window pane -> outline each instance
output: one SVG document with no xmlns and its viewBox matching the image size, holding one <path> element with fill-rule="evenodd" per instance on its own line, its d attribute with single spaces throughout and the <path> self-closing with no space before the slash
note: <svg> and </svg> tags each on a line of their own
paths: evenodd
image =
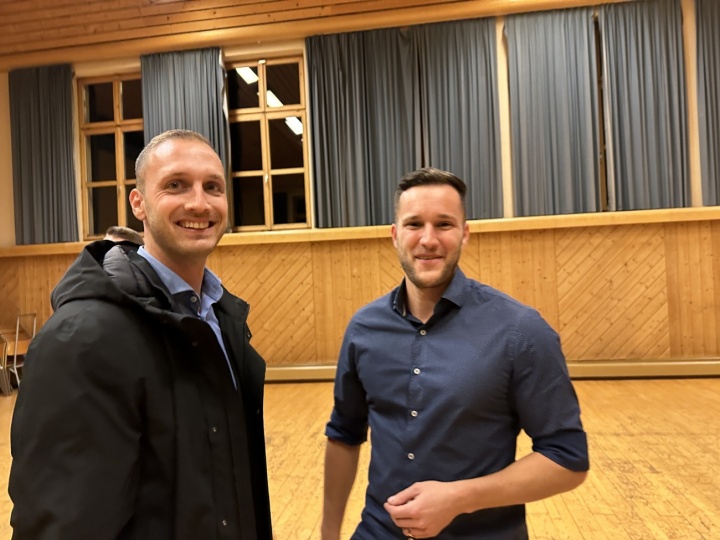
<svg viewBox="0 0 720 540">
<path fill-rule="evenodd" d="M 143 117 L 142 102 L 141 79 L 136 79 L 134 80 L 121 81 L 122 107 L 122 119 L 135 119 Z"/>
<path fill-rule="evenodd" d="M 263 182 L 261 175 L 260 177 L 253 177 L 233 178 L 233 185 L 234 221 L 234 226 L 265 225 Z"/>
<path fill-rule="evenodd" d="M 244 66 L 236 69 L 231 69 L 227 71 L 228 81 L 228 103 L 229 109 L 255 108 L 259 108 L 258 82 L 257 67 Z"/>
<path fill-rule="evenodd" d="M 302 128 L 302 124 L 298 118 L 294 117 L 289 117 L 295 120 L 281 119 L 269 120 L 271 164 L 271 168 L 276 169 L 296 167 L 303 167 L 303 158 L 302 135 L 297 135 L 291 128 L 288 122 L 293 122 L 293 126 L 299 125 Z"/>
<path fill-rule="evenodd" d="M 144 145 L 144 136 L 143 131 L 133 131 L 123 133 L 124 141 L 124 147 L 125 179 L 131 179 L 135 178 L 135 161 L 142 150 Z"/>
<path fill-rule="evenodd" d="M 247 122 L 238 122 L 230 124 L 231 146 L 231 153 L 232 171 L 249 171 L 262 170 L 262 157 L 260 129 L 260 121 L 249 121 Z"/>
<path fill-rule="evenodd" d="M 274 224 L 297 223 L 305 223 L 307 219 L 306 214 L 304 174 L 292 174 L 290 175 L 276 175 L 272 177 L 273 208 Z"/>
<path fill-rule="evenodd" d="M 93 122 L 110 121 L 114 121 L 113 94 L 113 85 L 111 81 L 106 83 L 93 84 L 87 86 L 87 114 L 86 121 Z"/>
<path fill-rule="evenodd" d="M 295 105 L 300 104 L 299 66 L 296 62 L 292 64 L 270 65 L 266 66 L 267 79 L 268 101 L 268 106 L 273 107 L 277 107 L 285 105 Z M 278 99 L 275 100 L 272 96 Z"/>
<path fill-rule="evenodd" d="M 106 187 L 92 188 L 88 190 L 88 207 L 90 215 L 90 235 L 104 235 L 107 228 L 118 223 L 117 217 L 117 190 L 115 186 Z"/>
<path fill-rule="evenodd" d="M 116 171 L 115 166 L 116 162 L 115 147 L 115 138 L 114 134 L 106 134 L 102 135 L 93 135 L 88 137 L 89 156 L 88 154 L 89 164 L 88 164 L 90 176 L 88 180 L 90 182 L 104 181 L 116 179 Z"/>
<path fill-rule="evenodd" d="M 133 213 L 130 204 L 126 200 L 126 220 L 127 226 L 139 232 L 143 233 L 143 223 L 136 218 Z M 129 195 L 129 189 L 128 192 Z"/>
</svg>

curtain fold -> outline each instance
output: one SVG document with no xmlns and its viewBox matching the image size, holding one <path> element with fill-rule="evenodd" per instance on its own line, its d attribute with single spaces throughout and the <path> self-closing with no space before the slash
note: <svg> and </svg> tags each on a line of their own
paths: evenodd
<svg viewBox="0 0 720 540">
<path fill-rule="evenodd" d="M 423 164 L 450 171 L 465 181 L 468 187 L 466 198 L 467 215 L 469 219 L 497 218 L 503 215 L 497 66 L 495 18 L 470 20 L 419 26 L 412 29 L 417 45 L 420 70 L 420 92 L 423 151 Z"/>
<path fill-rule="evenodd" d="M 720 30 L 720 2 L 716 0 L 696 0 L 697 52 L 698 103 L 703 199 L 703 205 L 720 205 Z"/>
<path fill-rule="evenodd" d="M 487 19 L 333 35 L 313 36 L 306 40 L 310 82 L 316 222 L 318 227 L 342 227 L 387 224 L 393 221 L 393 194 L 398 181 L 405 173 L 423 166 L 432 166 L 449 170 L 464 179 L 468 185 L 468 216 L 473 218 L 502 216 L 497 80 L 494 20 Z"/>
<path fill-rule="evenodd" d="M 72 69 L 70 65 L 55 65 L 44 67 L 14 70 L 9 72 L 9 90 L 16 245 L 78 241 L 74 154 Z"/>
<path fill-rule="evenodd" d="M 596 46 L 592 9 L 572 9 L 566 10 L 510 16 L 505 20 L 508 51 L 515 216 L 526 216 L 593 212 L 601 210 L 599 160 L 599 108 Z"/>
<path fill-rule="evenodd" d="M 604 58 L 604 66 L 607 156 L 609 192 L 615 192 L 608 205 L 611 210 L 634 210 L 658 208 L 683 207 L 689 205 L 686 93 L 685 87 L 681 9 L 679 0 L 646 0 L 601 6 L 599 16 Z"/>
<path fill-rule="evenodd" d="M 205 49 L 154 54 L 141 56 L 142 98 L 144 119 L 144 136 L 146 144 L 155 136 L 169 129 L 187 129 L 195 131 L 207 137 L 219 155 L 227 171 L 229 171 L 228 147 L 229 135 L 229 127 L 225 107 L 225 73 L 220 49 L 215 47 Z"/>
<path fill-rule="evenodd" d="M 316 223 L 319 228 L 374 225 L 393 222 L 392 200 L 397 179 L 420 163 L 418 142 L 415 138 L 417 118 L 417 64 L 414 60 L 413 46 L 406 33 L 398 29 L 390 29 L 355 33 L 318 36 L 307 38 L 312 128 Z"/>
</svg>

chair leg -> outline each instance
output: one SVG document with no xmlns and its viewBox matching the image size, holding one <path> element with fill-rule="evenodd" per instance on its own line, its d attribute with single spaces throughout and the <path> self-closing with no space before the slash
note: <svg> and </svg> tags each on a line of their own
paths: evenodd
<svg viewBox="0 0 720 540">
<path fill-rule="evenodd" d="M 0 390 L 2 394 L 8 396 L 12 395 L 12 386 L 11 386 L 9 374 L 7 370 L 0 370 Z"/>
</svg>

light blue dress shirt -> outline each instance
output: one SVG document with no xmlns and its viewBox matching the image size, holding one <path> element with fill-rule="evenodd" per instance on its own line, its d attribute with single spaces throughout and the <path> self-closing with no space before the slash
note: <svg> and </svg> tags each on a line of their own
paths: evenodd
<svg viewBox="0 0 720 540">
<path fill-rule="evenodd" d="M 165 265 L 152 256 L 142 245 L 137 253 L 148 261 L 168 289 L 171 294 L 186 315 L 194 316 L 208 323 L 216 336 L 225 356 L 235 389 L 237 386 L 236 378 L 230 363 L 223 340 L 219 322 L 211 306 L 220 301 L 223 294 L 223 290 L 220 279 L 206 267 L 204 273 L 200 297 L 188 283 Z"/>
</svg>

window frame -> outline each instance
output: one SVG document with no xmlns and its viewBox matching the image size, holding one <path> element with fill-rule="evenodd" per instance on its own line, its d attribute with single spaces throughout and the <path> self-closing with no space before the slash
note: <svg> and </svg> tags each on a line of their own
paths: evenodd
<svg viewBox="0 0 720 540">
<path fill-rule="evenodd" d="M 251 67 L 256 69 L 258 77 L 258 106 L 250 108 L 230 109 L 228 104 L 228 125 L 246 121 L 259 121 L 262 170 L 234 171 L 230 170 L 228 174 L 228 196 L 231 207 L 230 215 L 232 232 L 251 232 L 308 229 L 313 227 L 312 191 L 311 193 L 309 160 L 310 150 L 306 86 L 305 77 L 306 65 L 303 51 L 273 56 L 260 54 L 250 56 L 225 59 L 225 72 L 242 67 Z M 299 118 L 303 126 L 302 145 L 303 167 L 298 167 L 273 169 L 271 160 L 270 121 L 286 118 L 292 116 Z M 305 212 L 305 221 L 276 224 L 274 217 L 273 190 L 273 177 L 301 173 L 304 182 Z M 262 177 L 264 225 L 235 225 L 235 209 L 232 202 L 235 178 L 257 178 Z M 280 107 L 268 107 L 267 102 L 267 67 L 286 64 L 298 64 L 299 103 L 284 105 Z"/>
<path fill-rule="evenodd" d="M 128 198 L 130 191 L 136 186 L 136 178 L 125 178 L 125 132 L 144 132 L 144 118 L 122 119 L 122 82 L 132 80 L 141 81 L 141 74 L 138 70 L 129 73 L 101 76 L 83 77 L 77 79 L 78 118 L 81 198 L 82 204 L 82 232 L 83 240 L 94 240 L 104 237 L 105 231 L 90 232 L 93 219 L 91 214 L 90 189 L 116 187 L 116 197 L 117 225 L 127 226 L 127 212 L 130 211 Z M 94 181 L 90 180 L 89 146 L 91 137 L 98 135 L 113 135 L 115 143 L 115 176 L 113 180 Z M 87 118 L 88 109 L 87 90 L 90 85 L 112 83 L 113 109 L 113 121 L 90 122 Z"/>
</svg>

